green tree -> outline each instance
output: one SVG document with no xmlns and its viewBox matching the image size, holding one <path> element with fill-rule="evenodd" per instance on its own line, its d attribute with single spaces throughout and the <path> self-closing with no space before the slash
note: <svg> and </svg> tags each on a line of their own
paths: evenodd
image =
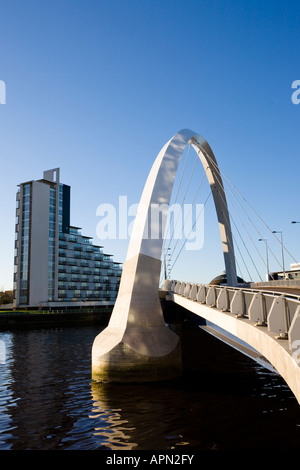
<svg viewBox="0 0 300 470">
<path fill-rule="evenodd" d="M 10 291 L 1 291 L 0 294 L 0 305 L 7 304 L 9 304 L 13 302 L 13 291 L 9 290 Z"/>
</svg>

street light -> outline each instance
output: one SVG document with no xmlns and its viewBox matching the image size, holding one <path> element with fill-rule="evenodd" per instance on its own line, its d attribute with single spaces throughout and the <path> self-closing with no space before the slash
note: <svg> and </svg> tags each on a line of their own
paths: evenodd
<svg viewBox="0 0 300 470">
<path fill-rule="evenodd" d="M 282 265 L 284 278 L 285 278 L 285 274 L 284 259 L 284 255 L 283 240 L 283 236 L 282 231 L 272 231 L 272 233 L 280 233 L 281 235 L 281 240 L 282 256 Z"/>
<path fill-rule="evenodd" d="M 267 270 L 267 281 L 269 281 L 269 268 L 268 253 L 268 246 L 267 239 L 260 238 L 259 241 L 263 241 L 265 243 L 266 247 L 266 254 Z"/>
</svg>

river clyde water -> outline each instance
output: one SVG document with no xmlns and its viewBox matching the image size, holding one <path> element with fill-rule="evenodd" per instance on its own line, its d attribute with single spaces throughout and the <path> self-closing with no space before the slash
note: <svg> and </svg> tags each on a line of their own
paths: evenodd
<svg viewBox="0 0 300 470">
<path fill-rule="evenodd" d="M 300 407 L 290 390 L 281 378 L 198 328 L 185 323 L 182 331 L 183 359 L 184 368 L 182 377 L 168 382 L 144 384 L 99 384 L 91 380 L 91 349 L 94 338 L 100 332 L 99 326 L 88 326 L 6 331 L 0 332 L 0 340 L 5 346 L 5 359 L 0 364 L 0 450 L 84 450 L 135 451 L 144 450 L 190 452 L 206 450 L 300 450 Z"/>
</svg>

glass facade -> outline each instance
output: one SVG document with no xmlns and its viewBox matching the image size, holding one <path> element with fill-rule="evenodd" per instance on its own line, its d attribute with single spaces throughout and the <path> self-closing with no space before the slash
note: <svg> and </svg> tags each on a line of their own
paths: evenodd
<svg viewBox="0 0 300 470">
<path fill-rule="evenodd" d="M 47 302 L 64 301 L 68 302 L 79 301 L 114 301 L 117 296 L 122 268 L 120 264 L 113 261 L 112 256 L 104 253 L 102 247 L 93 244 L 90 237 L 83 236 L 79 228 L 70 226 L 70 186 L 45 179 L 37 181 L 49 187 L 49 199 L 37 204 L 47 204 L 44 211 L 42 206 L 39 208 L 45 213 L 49 213 L 49 221 L 48 242 L 48 266 L 48 286 L 44 283 L 45 288 L 48 293 L 48 299 L 41 299 L 41 302 Z M 30 246 L 31 232 L 32 182 L 22 184 L 17 194 L 16 217 L 15 261 L 14 284 L 15 299 L 19 305 L 29 305 L 30 295 L 29 275 L 30 271 Z M 39 235 L 39 228 L 40 218 L 34 222 L 35 235 Z"/>
<path fill-rule="evenodd" d="M 19 268 L 20 272 L 20 283 L 19 304 L 28 304 L 29 286 L 29 257 L 30 235 L 30 217 L 31 213 L 30 209 L 31 191 L 31 187 L 30 183 L 23 186 L 23 192 L 21 212 L 22 212 L 21 217 L 22 222 L 19 226 L 19 237 L 18 241 L 20 250 L 20 264 Z"/>
<path fill-rule="evenodd" d="M 117 295 L 121 273 L 121 264 L 115 263 L 110 255 L 105 255 L 101 247 L 93 245 L 89 237 L 83 236 L 78 228 L 70 227 L 69 233 L 59 233 L 59 254 L 58 277 L 58 300 L 75 301 L 86 301 L 115 300 Z"/>
<path fill-rule="evenodd" d="M 54 188 L 50 188 L 49 213 L 49 249 L 48 272 L 48 300 L 54 300 L 55 290 L 54 292 L 55 272 L 55 255 L 56 245 L 55 241 L 56 221 L 56 191 Z"/>
</svg>

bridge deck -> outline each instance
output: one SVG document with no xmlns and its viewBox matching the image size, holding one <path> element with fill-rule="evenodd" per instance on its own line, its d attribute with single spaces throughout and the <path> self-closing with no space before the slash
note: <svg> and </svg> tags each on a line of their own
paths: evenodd
<svg viewBox="0 0 300 470">
<path fill-rule="evenodd" d="M 264 287 L 260 289 L 251 289 L 198 285 L 173 281 L 168 284 L 166 300 L 170 300 L 203 319 L 206 323 L 206 330 L 235 347 L 259 362 L 261 358 L 270 364 L 284 379 L 300 404 L 300 336 L 299 332 L 300 318 L 300 301 L 298 295 L 289 291 L 284 286 L 283 291 L 274 292 Z M 227 337 L 227 333 L 233 336 L 233 340 Z M 238 344 L 236 339 L 246 344 L 244 345 Z M 217 331 L 221 328 L 221 333 Z"/>
</svg>

